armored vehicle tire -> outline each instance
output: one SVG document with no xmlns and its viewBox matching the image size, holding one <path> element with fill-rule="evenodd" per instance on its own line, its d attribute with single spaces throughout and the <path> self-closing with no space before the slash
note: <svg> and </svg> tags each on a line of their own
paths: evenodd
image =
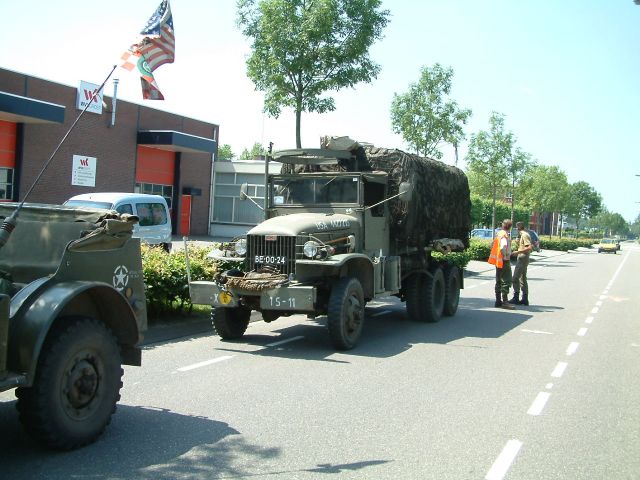
<svg viewBox="0 0 640 480">
<path fill-rule="evenodd" d="M 459 304 L 460 290 L 460 284 L 459 277 L 460 273 L 458 267 L 449 267 L 444 272 L 445 296 L 443 314 L 446 316 L 451 316 L 455 315 Z"/>
<path fill-rule="evenodd" d="M 60 318 L 57 325 L 49 333 L 40 353 L 33 386 L 19 388 L 16 393 L 18 399 L 17 403 L 20 419 L 28 433 L 48 447 L 63 450 L 70 450 L 94 442 L 109 423 L 120 395 L 122 373 L 120 351 L 113 333 L 105 325 L 95 319 L 83 317 Z"/>
<path fill-rule="evenodd" d="M 334 347 L 340 350 L 347 350 L 353 348 L 356 344 L 362 333 L 365 311 L 365 303 L 363 290 L 361 284 L 356 278 L 346 277 L 339 280 L 333 287 L 330 295 L 327 316 L 327 325 L 330 338 Z"/>
<path fill-rule="evenodd" d="M 235 308 L 216 307 L 212 308 L 211 315 L 212 323 L 215 331 L 222 339 L 227 340 L 239 339 L 243 336 L 248 326 L 250 318 L 251 310 L 245 307 L 240 306 Z"/>
<path fill-rule="evenodd" d="M 423 273 L 413 273 L 407 280 L 407 312 L 411 320 L 421 322 L 438 322 L 443 314 L 445 298 L 445 288 L 443 271 L 440 267 L 436 267 L 431 270 L 431 275 L 427 275 Z"/>
</svg>

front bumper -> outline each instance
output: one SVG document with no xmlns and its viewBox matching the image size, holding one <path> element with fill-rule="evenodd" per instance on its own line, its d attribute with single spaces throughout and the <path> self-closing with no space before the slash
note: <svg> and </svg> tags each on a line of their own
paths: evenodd
<svg viewBox="0 0 640 480">
<path fill-rule="evenodd" d="M 231 308 L 238 307 L 242 297 L 259 297 L 261 310 L 267 310 L 297 312 L 314 312 L 317 295 L 315 287 L 299 285 L 287 285 L 259 292 L 247 291 L 235 289 L 227 290 L 212 281 L 194 281 L 189 284 L 190 297 L 193 304 L 199 304 Z"/>
</svg>

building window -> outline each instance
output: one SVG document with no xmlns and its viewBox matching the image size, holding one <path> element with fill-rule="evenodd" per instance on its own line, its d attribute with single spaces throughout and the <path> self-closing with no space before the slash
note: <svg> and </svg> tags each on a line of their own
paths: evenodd
<svg viewBox="0 0 640 480">
<path fill-rule="evenodd" d="M 13 168 L 0 168 L 0 200 L 13 200 Z"/>
<path fill-rule="evenodd" d="M 240 200 L 239 196 L 241 183 L 248 183 L 248 188 L 247 195 L 257 202 L 259 205 L 264 206 L 264 174 L 230 173 L 217 173 L 215 180 L 215 188 L 213 221 L 223 223 L 232 223 L 254 225 L 260 223 L 264 217 L 263 211 L 261 210 L 249 200 Z"/>
<path fill-rule="evenodd" d="M 170 210 L 172 208 L 173 190 L 173 186 L 169 185 L 164 185 L 148 183 L 136 183 L 134 191 L 137 193 L 159 195 L 165 198 L 166 202 Z"/>
</svg>

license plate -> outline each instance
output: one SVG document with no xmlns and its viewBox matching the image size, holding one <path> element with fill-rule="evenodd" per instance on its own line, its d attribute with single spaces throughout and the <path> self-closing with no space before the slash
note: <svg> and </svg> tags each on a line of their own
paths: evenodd
<svg viewBox="0 0 640 480">
<path fill-rule="evenodd" d="M 254 259 L 254 263 L 257 264 L 283 265 L 285 265 L 287 261 L 286 256 L 276 256 L 260 255 L 256 255 Z"/>
</svg>

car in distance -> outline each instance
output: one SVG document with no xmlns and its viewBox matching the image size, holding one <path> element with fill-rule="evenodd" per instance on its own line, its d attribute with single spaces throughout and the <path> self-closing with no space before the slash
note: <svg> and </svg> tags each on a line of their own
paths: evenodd
<svg viewBox="0 0 640 480">
<path fill-rule="evenodd" d="M 493 238 L 493 233 L 491 229 L 479 228 L 480 229 L 475 229 L 471 230 L 470 235 L 471 238 L 490 240 Z"/>
<path fill-rule="evenodd" d="M 616 254 L 618 249 L 616 243 L 615 239 L 607 238 L 603 238 L 600 242 L 597 247 L 598 254 L 603 252 L 608 253 L 612 253 Z"/>
</svg>

